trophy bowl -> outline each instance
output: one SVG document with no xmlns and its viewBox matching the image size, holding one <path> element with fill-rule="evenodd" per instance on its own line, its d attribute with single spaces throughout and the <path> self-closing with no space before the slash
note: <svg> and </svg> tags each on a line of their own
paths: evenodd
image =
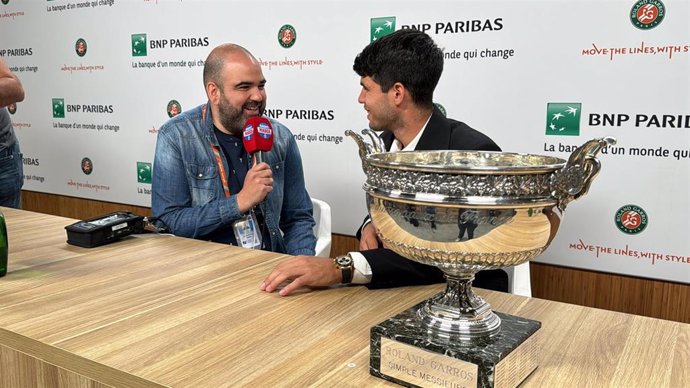
<svg viewBox="0 0 690 388">
<path fill-rule="evenodd" d="M 371 137 L 371 145 L 352 130 L 345 133 L 357 142 L 366 180 L 363 188 L 367 194 L 367 206 L 373 223 L 384 246 L 409 259 L 441 269 L 447 277 L 446 291 L 426 301 L 417 311 L 417 318 L 436 335 L 466 340 L 489 337 L 500 332 L 501 321 L 485 300 L 473 292 L 471 284 L 477 271 L 520 265 L 540 255 L 549 245 L 557 233 L 562 215 L 568 203 L 584 195 L 601 167 L 596 154 L 606 146 L 615 144 L 615 138 L 592 139 L 574 151 L 567 161 L 556 157 L 517 153 L 474 151 L 417 151 L 386 153 L 378 135 L 367 129 L 361 132 Z"/>
</svg>

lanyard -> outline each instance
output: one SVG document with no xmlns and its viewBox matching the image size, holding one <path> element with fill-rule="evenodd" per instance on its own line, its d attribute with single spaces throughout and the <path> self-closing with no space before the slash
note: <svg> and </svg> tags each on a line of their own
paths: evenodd
<svg viewBox="0 0 690 388">
<path fill-rule="evenodd" d="M 226 172 L 223 164 L 221 155 L 221 151 L 219 147 L 211 143 L 210 145 L 215 159 L 219 169 L 219 173 L 224 191 L 225 197 L 228 198 L 230 197 L 230 191 Z M 202 122 L 205 122 L 207 110 L 207 104 L 202 107 Z"/>
<path fill-rule="evenodd" d="M 219 169 L 219 173 L 226 198 L 230 198 L 230 191 L 227 177 L 225 169 L 222 160 L 219 147 L 211 143 L 211 147 L 217 164 Z"/>
</svg>

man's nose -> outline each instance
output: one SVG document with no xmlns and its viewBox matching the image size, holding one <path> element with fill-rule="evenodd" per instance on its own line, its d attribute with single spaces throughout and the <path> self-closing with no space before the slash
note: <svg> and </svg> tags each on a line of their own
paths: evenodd
<svg viewBox="0 0 690 388">
<path fill-rule="evenodd" d="M 262 90 L 258 88 L 253 88 L 250 97 L 252 101 L 261 102 L 265 99 L 265 92 Z"/>
</svg>

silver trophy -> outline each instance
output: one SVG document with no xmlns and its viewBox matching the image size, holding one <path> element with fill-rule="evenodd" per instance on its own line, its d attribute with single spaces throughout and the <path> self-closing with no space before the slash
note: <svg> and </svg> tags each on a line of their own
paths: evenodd
<svg viewBox="0 0 690 388">
<path fill-rule="evenodd" d="M 370 142 L 352 131 L 345 132 L 358 143 L 362 166 L 367 178 L 363 188 L 367 195 L 368 210 L 379 237 L 386 247 L 409 259 L 441 269 L 447 277 L 446 290 L 416 307 L 416 317 L 434 338 L 451 338 L 455 343 L 486 339 L 497 335 L 501 330 L 501 320 L 485 300 L 473 292 L 471 282 L 478 271 L 518 265 L 539 256 L 549 245 L 555 236 L 568 203 L 586 194 L 601 165 L 595 156 L 606 146 L 615 144 L 615 138 L 592 139 L 574 151 L 567 161 L 556 157 L 517 153 L 473 151 L 421 151 L 386 153 L 379 137 L 372 130 L 361 131 L 370 138 Z"/>
</svg>

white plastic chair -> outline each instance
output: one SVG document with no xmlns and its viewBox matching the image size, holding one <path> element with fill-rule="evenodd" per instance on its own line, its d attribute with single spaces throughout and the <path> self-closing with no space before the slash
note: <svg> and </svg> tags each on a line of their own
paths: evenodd
<svg viewBox="0 0 690 388">
<path fill-rule="evenodd" d="M 510 293 L 527 297 L 531 297 L 531 287 L 530 274 L 529 261 L 519 265 L 504 268 L 508 275 L 509 282 L 508 289 Z"/>
<path fill-rule="evenodd" d="M 330 257 L 331 243 L 331 207 L 324 201 L 312 198 L 313 210 L 313 215 L 315 222 L 314 231 L 317 241 L 315 251 L 316 251 L 315 255 L 322 257 Z"/>
</svg>

